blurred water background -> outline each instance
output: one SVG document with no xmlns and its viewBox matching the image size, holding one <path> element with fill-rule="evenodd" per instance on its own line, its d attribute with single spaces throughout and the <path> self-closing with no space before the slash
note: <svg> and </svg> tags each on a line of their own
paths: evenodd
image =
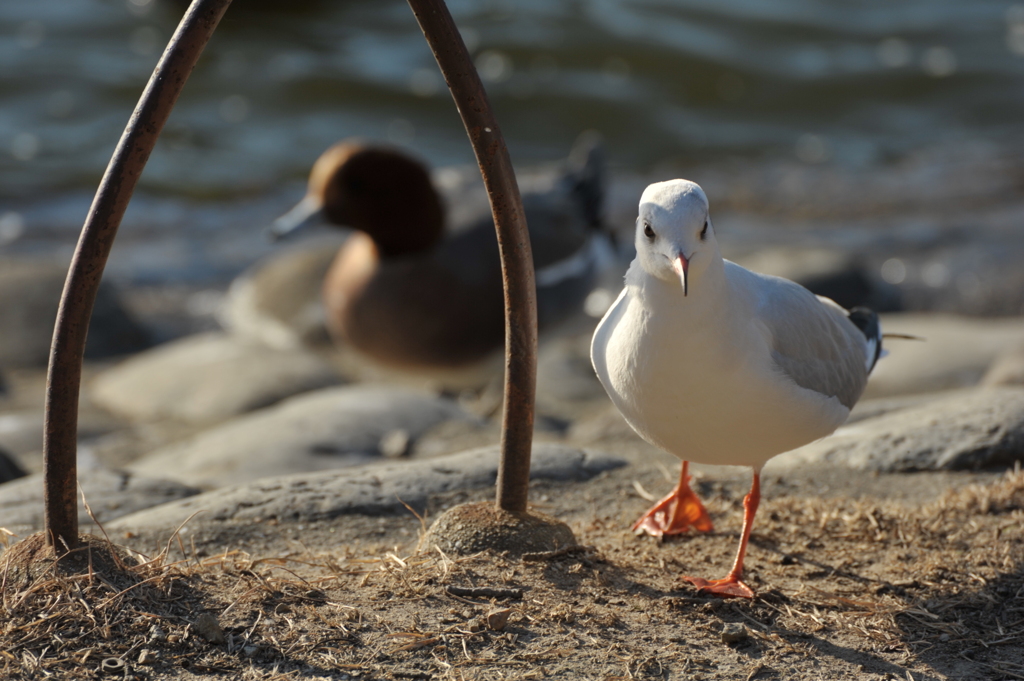
<svg viewBox="0 0 1024 681">
<path fill-rule="evenodd" d="M 728 223 L 735 242 L 766 244 L 825 239 L 856 250 L 884 229 L 888 238 L 870 267 L 888 283 L 899 286 L 919 270 L 926 289 L 957 285 L 966 296 L 986 282 L 962 277 L 955 267 L 981 268 L 986 255 L 956 258 L 927 274 L 928 262 L 915 268 L 898 253 L 975 230 L 1019 241 L 1024 117 L 1024 5 L 994 0 L 453 0 L 449 4 L 487 86 L 516 165 L 561 158 L 582 129 L 602 131 L 616 180 L 611 217 L 628 225 L 642 182 L 682 172 L 706 185 L 714 205 L 736 214 Z M 108 269 L 110 277 L 137 286 L 178 284 L 212 291 L 269 249 L 260 230 L 301 195 L 308 166 L 331 142 L 352 135 L 402 144 L 436 165 L 470 163 L 472 154 L 454 107 L 408 6 L 399 0 L 236 0 L 192 76 L 145 171 Z M 36 0 L 0 2 L 0 254 L 68 256 L 106 162 L 149 75 L 185 7 L 175 0 Z M 1021 296 L 1002 306 L 977 305 L 980 312 L 1021 313 Z M 979 223 L 947 220 L 996 204 Z M 1024 252 L 998 248 L 1009 259 Z"/>
</svg>

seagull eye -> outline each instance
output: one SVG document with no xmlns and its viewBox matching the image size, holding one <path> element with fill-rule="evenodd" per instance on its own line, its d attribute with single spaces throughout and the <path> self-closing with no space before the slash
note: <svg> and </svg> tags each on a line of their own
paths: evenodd
<svg viewBox="0 0 1024 681">
<path fill-rule="evenodd" d="M 648 223 L 644 223 L 644 234 L 648 239 L 652 240 L 657 236 L 652 228 Z"/>
<path fill-rule="evenodd" d="M 707 239 L 706 238 L 708 227 L 708 220 L 705 220 L 702 231 L 701 230 L 700 236 L 701 240 Z"/>
</svg>

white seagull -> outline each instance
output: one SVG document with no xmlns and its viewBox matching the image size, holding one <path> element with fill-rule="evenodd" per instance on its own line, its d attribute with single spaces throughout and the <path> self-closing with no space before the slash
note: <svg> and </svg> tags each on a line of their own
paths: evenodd
<svg viewBox="0 0 1024 681">
<path fill-rule="evenodd" d="M 863 390 L 870 372 L 881 353 L 881 333 L 876 313 L 860 307 L 849 311 L 789 280 L 755 273 L 722 258 L 709 215 L 708 200 L 699 185 L 682 179 L 649 185 L 641 197 L 635 238 L 637 255 L 625 276 L 625 288 L 595 330 L 590 352 L 595 371 L 611 399 L 633 429 L 646 440 L 683 460 L 678 486 L 636 522 L 632 529 L 654 535 L 713 530 L 709 516 L 688 484 L 688 461 L 719 465 L 739 465 L 753 467 L 753 484 L 743 503 L 745 510 L 739 550 L 729 575 L 720 581 L 684 576 L 699 589 L 725 596 L 754 597 L 754 592 L 742 581 L 744 556 L 760 497 L 760 470 L 770 458 L 830 434 L 844 422 Z"/>
</svg>

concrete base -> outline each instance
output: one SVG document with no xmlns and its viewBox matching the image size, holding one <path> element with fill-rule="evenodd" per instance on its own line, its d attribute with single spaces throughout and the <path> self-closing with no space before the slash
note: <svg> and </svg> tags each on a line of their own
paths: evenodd
<svg viewBox="0 0 1024 681">
<path fill-rule="evenodd" d="M 423 538 L 423 546 L 428 549 L 437 547 L 446 553 L 466 555 L 486 550 L 509 553 L 513 555 L 550 551 L 577 544 L 576 540 L 570 528 L 564 523 L 550 516 L 537 513 L 511 513 L 497 508 L 493 502 L 480 502 L 471 504 L 463 504 L 448 510 L 435 521 Z"/>
</svg>

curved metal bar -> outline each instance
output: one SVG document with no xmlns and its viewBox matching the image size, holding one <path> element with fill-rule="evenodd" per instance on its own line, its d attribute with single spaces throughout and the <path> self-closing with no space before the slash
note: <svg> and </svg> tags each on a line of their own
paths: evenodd
<svg viewBox="0 0 1024 681">
<path fill-rule="evenodd" d="M 44 437 L 44 494 L 46 539 L 58 553 L 74 548 L 78 545 L 77 484 L 77 423 L 82 364 L 89 322 L 103 270 L 120 223 L 139 178 L 161 131 L 187 79 L 227 8 L 232 0 L 193 0 L 157 65 L 132 115 L 108 165 L 86 219 L 72 260 L 61 298 L 50 353 L 46 391 Z"/>
<path fill-rule="evenodd" d="M 519 190 L 506 146 L 482 84 L 463 41 L 443 0 L 408 0 L 452 94 L 471 142 L 489 197 L 501 255 L 505 294 L 506 352 L 505 396 L 502 428 L 501 459 L 498 475 L 497 506 L 505 510 L 519 512 L 526 511 L 534 417 L 537 341 L 537 309 L 532 252 Z"/>
</svg>

